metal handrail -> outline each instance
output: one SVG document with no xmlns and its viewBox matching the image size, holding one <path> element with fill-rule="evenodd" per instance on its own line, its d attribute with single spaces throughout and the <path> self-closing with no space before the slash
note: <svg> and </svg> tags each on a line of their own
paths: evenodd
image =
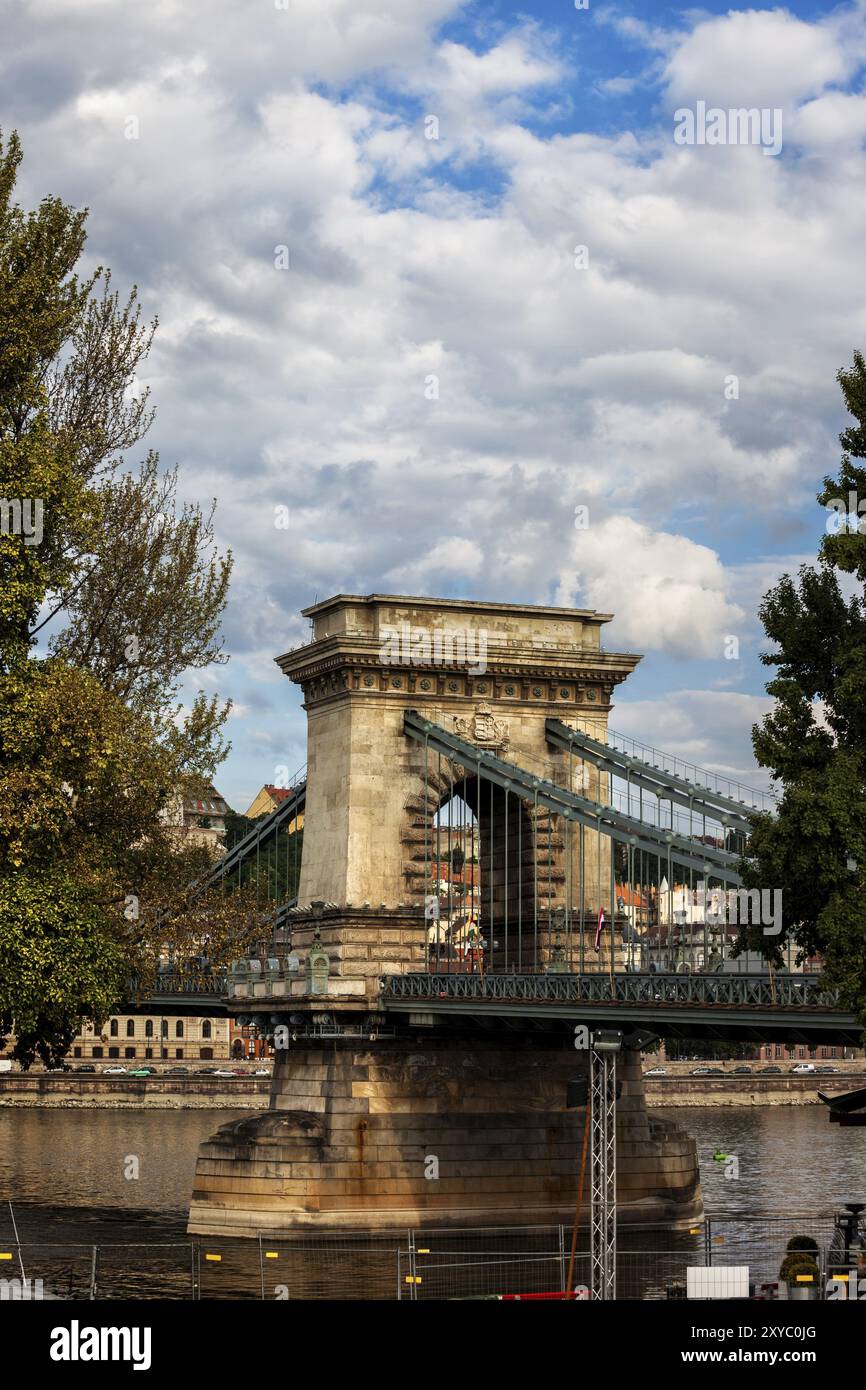
<svg viewBox="0 0 866 1390">
<path fill-rule="evenodd" d="M 693 783 L 722 793 L 723 787 L 728 789 L 724 794 L 734 801 L 752 805 L 755 809 L 774 810 L 778 799 L 774 792 L 757 789 L 661 750 L 641 742 L 630 736 L 609 728 L 606 731 L 609 745 L 624 753 L 628 752 L 627 744 L 631 746 L 631 756 L 639 759 L 650 768 L 671 773 Z M 687 776 L 688 772 L 693 773 L 692 777 Z M 673 767 L 668 767 L 668 763 L 673 763 Z"/>
<path fill-rule="evenodd" d="M 259 850 L 275 836 L 285 823 L 289 823 L 305 809 L 306 782 L 293 788 L 291 796 L 286 798 L 277 808 L 261 821 L 254 825 L 250 832 L 239 841 L 215 864 L 204 882 L 204 887 L 212 887 L 228 874 L 240 867 L 253 853 Z"/>
<path fill-rule="evenodd" d="M 382 1001 L 405 999 L 440 1000 L 563 1002 L 609 1002 L 660 1004 L 694 1004 L 745 1007 L 781 1006 L 804 1009 L 841 1009 L 837 993 L 826 988 L 821 976 L 770 975 L 624 973 L 611 976 L 600 973 L 589 974 L 479 975 L 416 973 L 384 976 L 381 982 Z"/>
</svg>

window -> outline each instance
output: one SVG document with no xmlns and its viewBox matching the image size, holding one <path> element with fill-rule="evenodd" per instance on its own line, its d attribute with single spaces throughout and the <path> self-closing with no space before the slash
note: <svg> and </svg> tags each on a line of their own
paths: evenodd
<svg viewBox="0 0 866 1390">
<path fill-rule="evenodd" d="M 135 1037 L 135 1020 L 131 1018 L 127 1020 L 126 1029 L 126 1037 Z"/>
<path fill-rule="evenodd" d="M 183 1059 L 184 1052 L 183 1048 L 175 1048 L 175 1057 L 180 1060 Z"/>
<path fill-rule="evenodd" d="M 202 1038 L 210 1039 L 212 1036 L 212 1029 L 211 1020 L 205 1019 L 202 1024 L 202 1030 L 201 1034 Z"/>
<path fill-rule="evenodd" d="M 153 1051 L 152 1047 L 146 1047 L 144 1055 L 145 1055 L 145 1059 L 153 1059 Z"/>
<path fill-rule="evenodd" d="M 80 1046 L 73 1049 L 73 1055 L 79 1059 L 82 1055 L 82 1049 Z"/>
<path fill-rule="evenodd" d="M 199 1054 L 201 1059 L 206 1060 L 211 1060 L 213 1057 L 213 1049 L 209 1047 L 202 1047 Z"/>
<path fill-rule="evenodd" d="M 110 1021 L 110 1037 L 118 1037 L 118 1022 L 117 1018 L 112 1018 Z"/>
<path fill-rule="evenodd" d="M 145 1038 L 152 1038 L 154 1034 L 153 1020 L 147 1019 L 145 1025 Z"/>
<path fill-rule="evenodd" d="M 183 1038 L 184 1034 L 184 1026 L 182 1020 L 177 1020 L 175 1027 L 175 1034 L 176 1038 Z"/>
<path fill-rule="evenodd" d="M 116 1046 L 110 1046 L 108 1049 L 108 1058 L 119 1058 L 120 1054 L 120 1049 Z"/>
<path fill-rule="evenodd" d="M 124 1050 L 124 1056 L 127 1058 L 136 1058 L 136 1048 L 128 1046 Z"/>
<path fill-rule="evenodd" d="M 102 1058 L 104 1054 L 103 1053 L 103 1048 L 100 1046 L 94 1046 L 92 1049 L 92 1054 L 91 1054 L 93 1058 Z"/>
<path fill-rule="evenodd" d="M 830 1047 L 830 1058 L 836 1059 L 838 1055 L 837 1047 Z"/>
</svg>

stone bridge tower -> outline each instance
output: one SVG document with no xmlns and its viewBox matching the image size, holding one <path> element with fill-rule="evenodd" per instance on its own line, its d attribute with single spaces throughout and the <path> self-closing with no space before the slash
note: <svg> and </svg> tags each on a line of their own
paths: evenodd
<svg viewBox="0 0 866 1390">
<path fill-rule="evenodd" d="M 290 946 L 300 970 L 237 1008 L 290 1036 L 277 1055 L 269 1113 L 225 1127 L 200 1150 L 190 1224 L 192 1232 L 244 1234 L 305 1226 L 539 1222 L 573 1217 L 582 1115 L 565 1110 L 566 1083 L 581 1068 L 568 1029 L 435 1030 L 429 1016 L 385 1016 L 378 1001 L 380 976 L 429 969 L 430 927 L 423 914 L 430 873 L 430 825 L 456 791 L 477 818 L 483 880 L 480 929 L 490 938 L 489 967 L 502 968 L 508 929 L 502 921 L 521 909 L 514 884 L 532 884 L 536 930 L 531 964 L 513 951 L 505 969 L 553 969 L 551 924 L 563 910 L 591 915 L 610 906 L 610 841 L 587 830 L 576 871 L 560 818 L 531 803 L 510 820 L 473 779 L 471 767 L 447 767 L 403 733 L 406 709 L 543 779 L 605 801 L 606 790 L 594 768 L 581 768 L 579 789 L 567 754 L 547 744 L 544 720 L 554 716 L 604 740 L 613 692 L 641 658 L 601 650 L 601 630 L 611 616 L 592 611 L 381 595 L 338 595 L 304 611 L 312 621 L 312 641 L 277 658 L 281 670 L 302 688 L 308 717 L 308 765 L 303 860 Z M 639 1065 L 627 1061 L 619 1131 L 630 1147 L 620 1159 L 621 1199 L 638 1219 L 691 1219 L 700 1205 L 694 1143 L 646 1115 Z M 437 1157 L 439 1177 L 425 1176 L 425 1159 Z M 609 968 L 603 952 L 588 969 Z"/>
</svg>

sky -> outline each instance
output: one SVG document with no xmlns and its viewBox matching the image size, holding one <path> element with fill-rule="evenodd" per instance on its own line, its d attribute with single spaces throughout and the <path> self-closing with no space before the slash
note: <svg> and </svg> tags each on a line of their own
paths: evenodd
<svg viewBox="0 0 866 1390">
<path fill-rule="evenodd" d="M 603 644 L 645 657 L 617 692 L 610 727 L 760 787 L 767 781 L 752 759 L 750 727 L 769 709 L 758 603 L 773 582 L 814 558 L 827 518 L 814 500 L 824 474 L 836 471 L 846 417 L 835 375 L 866 342 L 866 83 L 866 0 L 760 7 L 560 0 L 210 0 L 206 7 L 178 0 L 1 0 L 0 128 L 20 130 L 25 156 L 18 197 L 29 206 L 49 192 L 90 210 L 86 266 L 109 265 L 118 290 L 137 284 L 146 316 L 161 320 L 155 345 L 140 375 L 158 415 L 145 444 L 180 469 L 181 496 L 216 505 L 217 540 L 236 557 L 224 632 L 228 664 L 192 674 L 184 687 L 232 698 L 231 753 L 215 782 L 236 809 L 306 760 L 301 692 L 278 671 L 273 658 L 309 637 L 300 609 L 337 592 L 387 592 L 593 608 L 615 614 Z M 781 150 L 743 143 L 678 143 L 678 113 L 698 106 L 781 112 Z"/>
</svg>

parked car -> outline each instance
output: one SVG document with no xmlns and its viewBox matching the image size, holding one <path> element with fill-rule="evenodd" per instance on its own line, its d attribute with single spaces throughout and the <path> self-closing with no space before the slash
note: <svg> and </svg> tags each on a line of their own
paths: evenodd
<svg viewBox="0 0 866 1390">
<path fill-rule="evenodd" d="M 220 1068 L 214 1071 L 213 1074 L 220 1077 L 229 1077 L 233 1078 L 237 1073 L 231 1070 Z"/>
<path fill-rule="evenodd" d="M 807 1063 L 803 1062 L 795 1065 L 791 1068 L 791 1074 L 808 1074 L 816 1072 L 816 1066 L 812 1063 Z"/>
<path fill-rule="evenodd" d="M 668 1075 L 667 1068 L 659 1066 L 651 1068 L 644 1073 L 645 1076 L 663 1076 Z"/>
<path fill-rule="evenodd" d="M 217 1074 L 215 1069 L 206 1067 L 197 1069 L 196 1074 L 199 1075 L 213 1075 Z"/>
<path fill-rule="evenodd" d="M 715 1067 L 709 1067 L 706 1074 L 713 1075 L 725 1075 L 725 1071 L 721 1068 Z"/>
<path fill-rule="evenodd" d="M 189 1073 L 188 1068 L 180 1066 L 167 1068 L 165 1075 L 188 1075 Z"/>
<path fill-rule="evenodd" d="M 816 1067 L 816 1072 L 823 1074 L 838 1074 L 840 1068 L 830 1065 L 821 1065 Z"/>
<path fill-rule="evenodd" d="M 271 1077 L 271 1070 L 267 1068 L 257 1068 L 252 1074 L 253 1076 L 260 1077 Z"/>
<path fill-rule="evenodd" d="M 103 1068 L 103 1075 L 123 1075 L 127 1074 L 127 1068 L 123 1066 L 111 1066 Z"/>
<path fill-rule="evenodd" d="M 765 1066 L 759 1069 L 759 1074 L 781 1074 L 782 1068 L 775 1065 L 768 1065 L 770 1066 Z"/>
<path fill-rule="evenodd" d="M 704 1076 L 710 1074 L 710 1068 L 705 1066 L 701 1066 L 694 1068 L 690 1071 L 690 1075 L 695 1076 Z"/>
<path fill-rule="evenodd" d="M 752 1067 L 745 1065 L 741 1066 L 738 1066 L 733 1069 L 733 1075 L 750 1075 L 752 1072 Z"/>
<path fill-rule="evenodd" d="M 98 1071 L 94 1065 L 88 1064 L 79 1065 L 74 1068 L 75 1072 L 82 1073 L 94 1074 Z"/>
<path fill-rule="evenodd" d="M 145 1078 L 155 1074 L 155 1069 L 144 1067 L 131 1069 L 128 1074 L 133 1077 Z"/>
</svg>

